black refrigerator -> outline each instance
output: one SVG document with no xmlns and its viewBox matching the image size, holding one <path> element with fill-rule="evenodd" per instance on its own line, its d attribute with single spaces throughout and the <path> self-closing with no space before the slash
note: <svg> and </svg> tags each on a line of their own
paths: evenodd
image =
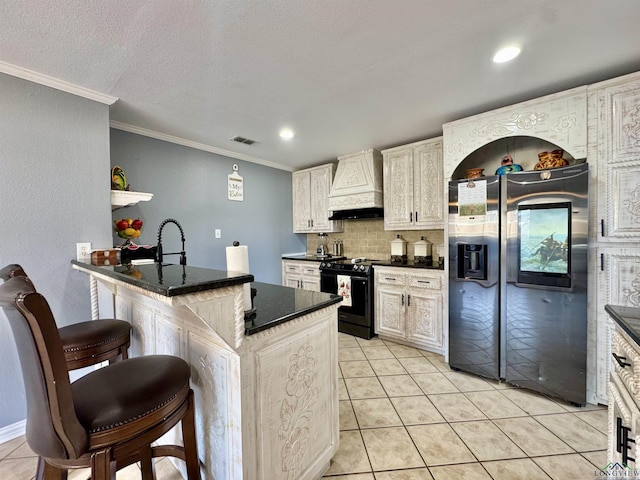
<svg viewBox="0 0 640 480">
<path fill-rule="evenodd" d="M 559 168 L 449 182 L 449 364 L 453 368 L 517 385 L 578 404 L 586 403 L 587 322 L 588 163 Z"/>
</svg>

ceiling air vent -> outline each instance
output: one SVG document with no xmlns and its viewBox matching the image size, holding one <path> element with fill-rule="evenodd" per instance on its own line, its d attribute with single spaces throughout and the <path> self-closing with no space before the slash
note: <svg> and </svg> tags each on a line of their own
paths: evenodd
<svg viewBox="0 0 640 480">
<path fill-rule="evenodd" d="M 256 141 L 246 138 L 239 136 L 235 136 L 230 139 L 230 140 L 236 142 L 248 145 L 252 145 L 252 144 L 256 143 Z"/>
</svg>

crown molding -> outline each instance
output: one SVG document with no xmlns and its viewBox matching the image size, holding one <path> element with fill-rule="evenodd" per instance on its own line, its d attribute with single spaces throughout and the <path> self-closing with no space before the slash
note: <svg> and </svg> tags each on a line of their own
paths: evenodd
<svg viewBox="0 0 640 480">
<path fill-rule="evenodd" d="M 99 92 L 62 80 L 18 66 L 6 62 L 0 61 L 0 73 L 4 73 L 16 77 L 72 94 L 98 102 L 109 106 L 117 102 L 118 98 Z"/>
<path fill-rule="evenodd" d="M 201 143 L 137 126 L 116 121 L 111 119 L 110 127 L 116 129 L 180 145 L 241 160 L 277 169 L 291 172 L 295 171 L 292 167 L 244 154 Z"/>
</svg>

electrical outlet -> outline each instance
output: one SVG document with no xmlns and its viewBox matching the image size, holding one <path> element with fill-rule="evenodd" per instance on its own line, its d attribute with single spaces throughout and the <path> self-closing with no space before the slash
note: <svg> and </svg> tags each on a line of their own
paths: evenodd
<svg viewBox="0 0 640 480">
<path fill-rule="evenodd" d="M 91 243 L 88 242 L 76 243 L 77 255 L 77 261 L 85 263 L 91 263 Z"/>
<path fill-rule="evenodd" d="M 215 237 L 216 239 L 220 239 L 221 237 L 221 229 L 215 229 Z"/>
</svg>

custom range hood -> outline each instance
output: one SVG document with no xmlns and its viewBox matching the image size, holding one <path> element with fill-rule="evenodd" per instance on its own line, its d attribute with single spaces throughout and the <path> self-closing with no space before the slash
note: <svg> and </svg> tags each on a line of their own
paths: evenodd
<svg viewBox="0 0 640 480">
<path fill-rule="evenodd" d="M 328 210 L 334 213 L 328 218 L 332 220 L 375 218 L 383 218 L 383 190 L 382 167 L 382 154 L 374 148 L 357 153 L 338 157 L 338 164 L 329 195 Z"/>
</svg>

